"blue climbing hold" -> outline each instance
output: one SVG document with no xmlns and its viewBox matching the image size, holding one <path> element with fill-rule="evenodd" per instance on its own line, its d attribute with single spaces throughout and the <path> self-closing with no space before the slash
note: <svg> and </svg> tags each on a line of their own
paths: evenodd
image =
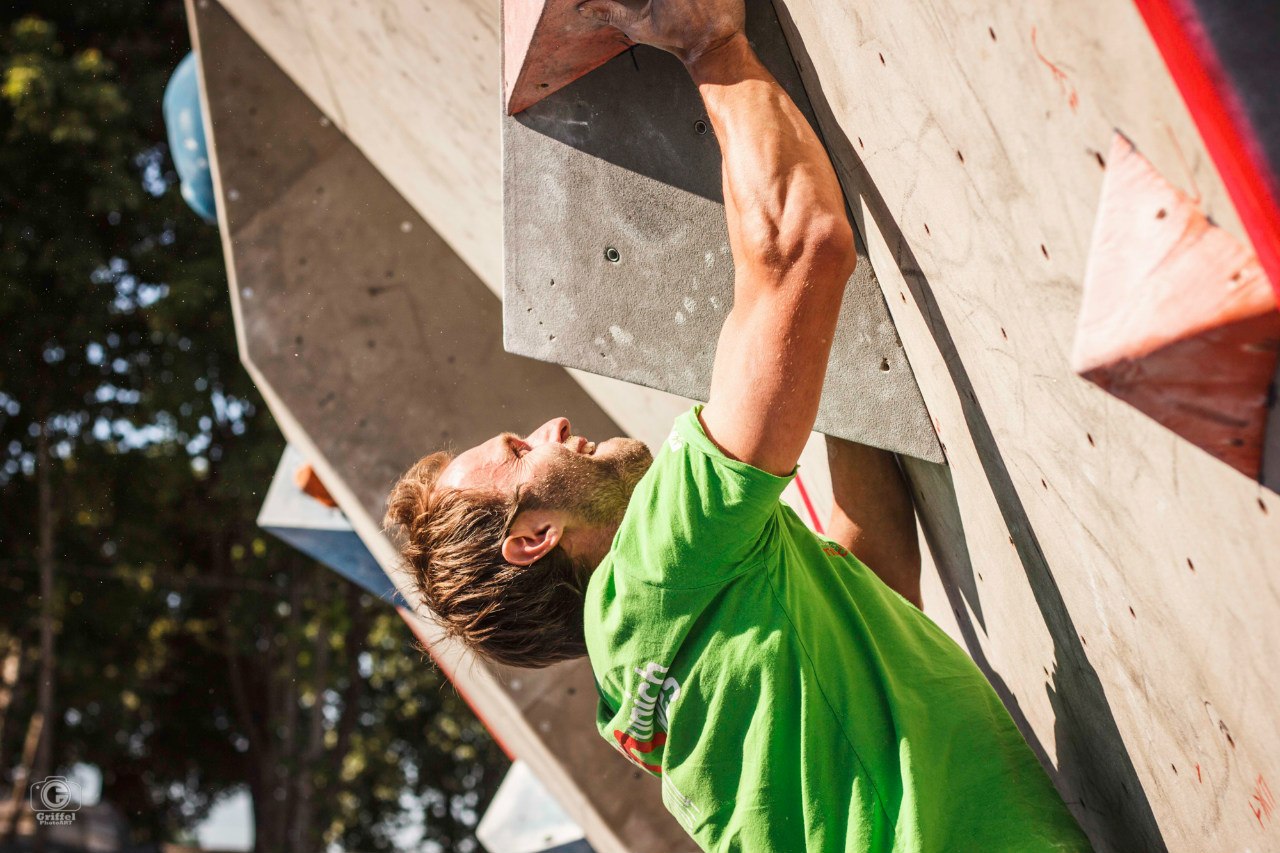
<svg viewBox="0 0 1280 853">
<path fill-rule="evenodd" d="M 216 205 L 200 100 L 199 82 L 195 54 L 190 52 L 177 66 L 166 88 L 163 101 L 163 110 L 172 158 L 180 179 L 182 197 L 192 209 L 207 222 L 216 223 Z"/>
</svg>

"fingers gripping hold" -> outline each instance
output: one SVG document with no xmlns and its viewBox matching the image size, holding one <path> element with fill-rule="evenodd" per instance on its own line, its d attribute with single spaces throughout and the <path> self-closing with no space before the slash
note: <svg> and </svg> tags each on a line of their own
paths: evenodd
<svg viewBox="0 0 1280 853">
<path fill-rule="evenodd" d="M 587 0 L 577 7 L 580 14 L 619 29 L 633 42 L 649 45 L 670 52 L 686 63 L 713 47 L 724 43 L 743 31 L 745 23 L 744 0 Z"/>
<path fill-rule="evenodd" d="M 585 16 L 617 28 L 627 34 L 644 17 L 648 15 L 649 6 L 647 2 L 641 6 L 630 6 L 616 0 L 589 0 L 578 6 L 579 12 Z"/>
</svg>

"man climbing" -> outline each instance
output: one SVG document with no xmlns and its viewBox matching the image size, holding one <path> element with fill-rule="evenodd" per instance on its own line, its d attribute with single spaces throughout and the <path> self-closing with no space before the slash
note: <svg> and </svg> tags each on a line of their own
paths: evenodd
<svg viewBox="0 0 1280 853">
<path fill-rule="evenodd" d="M 813 427 L 842 295 L 856 259 L 843 196 L 825 150 L 800 112 L 756 57 L 744 34 L 743 0 L 650 0 L 642 6 L 589 0 L 579 10 L 682 59 L 701 93 L 722 150 L 725 207 L 736 273 L 734 305 L 719 339 L 709 401 L 680 417 L 654 461 L 641 443 L 617 438 L 594 445 L 557 418 L 525 438 L 505 433 L 459 455 L 431 454 L 404 475 L 389 497 L 388 522 L 401 528 L 403 557 L 429 607 L 446 630 L 489 659 L 516 666 L 541 666 L 588 653 L 599 685 L 599 732 L 630 760 L 661 778 L 665 805 L 707 851 L 1083 851 L 1089 846 L 994 692 L 966 654 L 919 610 L 919 556 L 911 500 L 892 455 L 843 442 L 828 442 L 836 504 L 831 539 L 815 535 L 779 500 Z"/>
</svg>

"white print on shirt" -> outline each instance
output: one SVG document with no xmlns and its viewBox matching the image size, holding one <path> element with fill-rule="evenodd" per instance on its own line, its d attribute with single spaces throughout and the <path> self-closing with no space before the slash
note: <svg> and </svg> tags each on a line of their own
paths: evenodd
<svg viewBox="0 0 1280 853">
<path fill-rule="evenodd" d="M 673 451 L 678 451 L 682 449 L 683 445 L 683 440 L 674 428 L 667 439 L 669 445 Z"/>
<path fill-rule="evenodd" d="M 702 817 L 702 811 L 693 801 L 679 790 L 672 781 L 669 775 L 662 776 L 664 792 L 664 801 L 672 815 L 676 817 L 686 830 L 692 833 Z"/>
<path fill-rule="evenodd" d="M 635 668 L 634 673 L 641 678 L 633 698 L 629 691 L 625 697 L 633 702 L 626 732 L 637 740 L 650 740 L 654 733 L 654 718 L 656 713 L 658 726 L 663 731 L 669 731 L 669 707 L 680 695 L 680 685 L 674 677 L 661 678 L 669 671 L 656 662 L 648 662 L 644 668 Z"/>
<path fill-rule="evenodd" d="M 655 662 L 649 662 L 644 667 L 632 670 L 640 679 L 634 694 L 627 690 L 624 695 L 631 707 L 625 729 L 615 729 L 613 733 L 616 747 L 631 761 L 651 773 L 662 775 L 660 749 L 666 744 L 670 707 L 680 694 L 680 685 L 674 677 L 666 677 L 667 668 Z M 655 716 L 658 728 L 655 732 Z"/>
</svg>

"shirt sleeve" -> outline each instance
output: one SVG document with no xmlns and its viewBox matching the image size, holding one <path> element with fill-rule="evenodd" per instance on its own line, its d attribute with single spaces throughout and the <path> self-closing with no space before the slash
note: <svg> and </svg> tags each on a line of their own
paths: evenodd
<svg viewBox="0 0 1280 853">
<path fill-rule="evenodd" d="M 726 456 L 707 436 L 698 417 L 702 407 L 697 406 L 677 419 L 672 431 L 649 472 L 636 488 L 614 545 L 619 568 L 635 579 L 669 588 L 691 588 L 720 583 L 757 565 L 777 544 L 776 537 L 781 494 L 796 472 L 782 478 Z"/>
</svg>

